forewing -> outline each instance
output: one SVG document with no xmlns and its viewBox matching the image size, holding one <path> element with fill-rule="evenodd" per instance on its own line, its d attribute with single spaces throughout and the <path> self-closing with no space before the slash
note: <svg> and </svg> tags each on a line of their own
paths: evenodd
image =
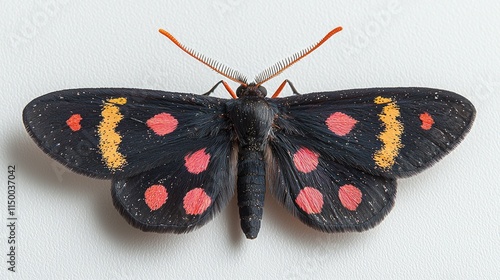
<svg viewBox="0 0 500 280">
<path fill-rule="evenodd" d="M 298 145 L 309 143 L 321 157 L 330 161 L 353 167 L 374 175 L 394 178 L 411 175 L 426 168 L 448 153 L 460 142 L 471 127 L 476 112 L 471 102 L 459 95 L 448 91 L 426 88 L 375 88 L 309 94 L 269 100 L 278 107 L 279 116 L 275 121 L 274 133 L 285 137 Z"/>
<path fill-rule="evenodd" d="M 396 192 L 396 181 L 393 179 L 377 176 L 343 165 L 324 157 L 315 150 L 314 143 L 296 143 L 287 139 L 286 135 L 278 134 L 270 144 L 269 151 L 272 154 L 267 162 L 268 184 L 275 198 L 304 223 L 319 230 L 328 232 L 345 231 L 361 231 L 372 227 L 381 221 L 393 206 Z"/>
<path fill-rule="evenodd" d="M 144 231 L 167 232 L 186 232 L 206 223 L 227 204 L 234 192 L 236 184 L 237 149 L 223 137 L 218 136 L 209 143 L 200 140 L 196 147 L 181 157 L 173 159 L 165 164 L 132 177 L 113 180 L 112 194 L 115 207 L 132 225 Z"/>
<path fill-rule="evenodd" d="M 23 119 L 27 130 L 34 140 L 47 154 L 76 172 L 99 178 L 119 178 L 128 177 L 183 158 L 186 152 L 193 151 L 202 143 L 209 144 L 215 140 L 230 143 L 230 132 L 223 117 L 225 100 L 206 96 L 139 89 L 100 88 L 98 89 L 73 89 L 49 93 L 30 102 L 23 111 Z"/>
</svg>

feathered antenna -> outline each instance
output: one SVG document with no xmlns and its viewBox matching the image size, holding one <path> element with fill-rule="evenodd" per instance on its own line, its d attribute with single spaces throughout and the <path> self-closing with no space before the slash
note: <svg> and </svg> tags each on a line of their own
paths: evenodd
<svg viewBox="0 0 500 280">
<path fill-rule="evenodd" d="M 291 56 L 276 63 L 259 74 L 255 78 L 255 84 L 260 85 L 274 77 L 278 75 L 286 69 L 315 50 L 325 42 L 332 36 L 343 29 L 339 26 L 328 33 L 325 37 L 315 44 L 309 47 L 298 52 Z"/>
<path fill-rule="evenodd" d="M 204 64 L 215 71 L 229 79 L 240 84 L 245 85 L 247 84 L 247 78 L 242 74 L 238 71 L 231 68 L 215 60 L 197 52 L 183 45 L 174 37 L 168 32 L 160 28 L 159 32 L 164 35 L 168 38 L 177 46 L 185 52 L 191 56 Z"/>
</svg>

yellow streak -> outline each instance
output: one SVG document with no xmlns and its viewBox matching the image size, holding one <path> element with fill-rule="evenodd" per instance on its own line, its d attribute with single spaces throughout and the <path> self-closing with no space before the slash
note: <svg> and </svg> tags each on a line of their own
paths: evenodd
<svg viewBox="0 0 500 280">
<path fill-rule="evenodd" d="M 391 98 L 386 98 L 379 96 L 374 99 L 375 104 L 388 104 L 382 108 L 382 112 L 378 115 L 385 128 L 378 136 L 383 145 L 380 150 L 376 151 L 373 156 L 376 165 L 384 169 L 390 169 L 395 163 L 396 158 L 398 155 L 400 150 L 403 146 L 401 143 L 401 138 L 403 130 L 403 126 L 399 120 L 397 119 L 400 115 L 399 107 L 393 102 Z"/>
<path fill-rule="evenodd" d="M 108 99 L 103 106 L 102 112 L 101 113 L 102 119 L 98 126 L 99 142 L 99 146 L 104 162 L 109 169 L 116 170 L 126 164 L 126 159 L 118 150 L 120 144 L 122 140 L 120 135 L 115 130 L 120 121 L 123 119 L 123 115 L 120 113 L 118 105 L 123 105 L 127 102 L 126 98 L 121 97 L 117 98 Z"/>
</svg>

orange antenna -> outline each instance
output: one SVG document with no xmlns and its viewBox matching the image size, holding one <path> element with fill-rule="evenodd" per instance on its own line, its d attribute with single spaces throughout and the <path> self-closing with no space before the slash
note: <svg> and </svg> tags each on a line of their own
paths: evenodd
<svg viewBox="0 0 500 280">
<path fill-rule="evenodd" d="M 184 46 L 174 37 L 168 32 L 162 29 L 159 29 L 159 32 L 164 35 L 169 39 L 177 46 L 192 57 L 196 59 L 215 71 L 229 79 L 240 84 L 245 85 L 247 84 L 247 78 L 242 74 L 238 71 L 231 68 L 211 58 L 209 58 L 191 49 Z"/>
<path fill-rule="evenodd" d="M 315 44 L 307 48 L 302 50 L 287 58 L 278 62 L 272 66 L 268 68 L 255 77 L 255 84 L 260 85 L 274 77 L 278 75 L 286 69 L 315 50 L 325 42 L 331 37 L 338 32 L 342 30 L 342 27 L 339 26 L 328 33 L 325 37 Z"/>
</svg>

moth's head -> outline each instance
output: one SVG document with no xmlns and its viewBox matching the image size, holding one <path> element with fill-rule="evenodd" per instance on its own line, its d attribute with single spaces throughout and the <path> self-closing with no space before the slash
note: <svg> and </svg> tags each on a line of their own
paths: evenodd
<svg viewBox="0 0 500 280">
<path fill-rule="evenodd" d="M 263 86 L 255 84 L 256 83 L 251 83 L 247 85 L 243 84 L 238 87 L 236 91 L 236 96 L 239 98 L 247 96 L 249 96 L 266 97 L 267 93 L 267 91 Z"/>
</svg>

